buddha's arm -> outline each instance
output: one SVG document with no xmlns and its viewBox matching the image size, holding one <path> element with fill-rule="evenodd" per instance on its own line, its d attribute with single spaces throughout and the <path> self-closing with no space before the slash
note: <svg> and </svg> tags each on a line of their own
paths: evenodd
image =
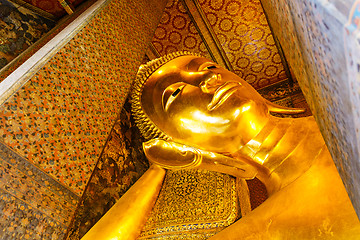
<svg viewBox="0 0 360 240">
<path fill-rule="evenodd" d="M 228 174 L 234 176 L 246 179 L 251 179 L 255 177 L 257 173 L 256 168 L 239 159 L 235 159 L 221 154 L 206 151 L 174 142 L 157 139 L 153 139 L 143 144 L 145 154 L 150 161 L 166 169 L 178 170 L 183 169 L 204 169 Z"/>
<path fill-rule="evenodd" d="M 238 221 L 210 239 L 212 240 L 249 239 L 253 240 L 262 239 L 338 239 L 360 239 L 360 226 L 359 221 L 348 197 L 344 187 L 335 167 L 327 151 L 324 151 L 309 170 L 299 178 L 270 197 L 256 209 Z"/>
<path fill-rule="evenodd" d="M 160 191 L 165 174 L 165 170 L 153 164 L 144 174 L 121 198 L 86 234 L 81 240 L 111 240 L 115 239 L 120 240 L 136 240 L 150 213 Z"/>
</svg>

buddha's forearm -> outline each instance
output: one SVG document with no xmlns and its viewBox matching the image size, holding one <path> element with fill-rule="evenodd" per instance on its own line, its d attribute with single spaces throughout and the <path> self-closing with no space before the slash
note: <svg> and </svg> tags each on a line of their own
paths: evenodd
<svg viewBox="0 0 360 240">
<path fill-rule="evenodd" d="M 86 234 L 81 240 L 111 240 L 115 239 L 120 240 L 136 240 L 150 213 L 160 191 L 165 174 L 165 170 L 157 166 L 153 165 L 147 171 L 121 198 L 90 230 Z"/>
<path fill-rule="evenodd" d="M 241 159 L 232 158 L 221 154 L 202 150 L 174 142 L 156 139 L 144 143 L 144 150 L 145 154 L 150 161 L 166 169 L 176 170 L 185 169 L 204 169 L 223 173 L 246 179 L 251 179 L 255 177 L 257 173 L 256 168 L 250 165 Z"/>
</svg>

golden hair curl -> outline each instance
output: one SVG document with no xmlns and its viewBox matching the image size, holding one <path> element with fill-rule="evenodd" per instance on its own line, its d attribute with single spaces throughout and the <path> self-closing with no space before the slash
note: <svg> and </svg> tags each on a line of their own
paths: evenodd
<svg viewBox="0 0 360 240">
<path fill-rule="evenodd" d="M 155 138 L 159 138 L 170 141 L 171 137 L 167 135 L 156 126 L 144 111 L 141 104 L 141 97 L 143 88 L 147 80 L 155 71 L 168 62 L 178 57 L 190 55 L 195 56 L 200 56 L 199 54 L 195 54 L 187 51 L 177 52 L 171 53 L 165 56 L 150 61 L 144 65 L 141 65 L 136 76 L 133 87 L 131 95 L 132 113 L 134 117 L 135 122 L 144 138 L 147 140 Z"/>
</svg>

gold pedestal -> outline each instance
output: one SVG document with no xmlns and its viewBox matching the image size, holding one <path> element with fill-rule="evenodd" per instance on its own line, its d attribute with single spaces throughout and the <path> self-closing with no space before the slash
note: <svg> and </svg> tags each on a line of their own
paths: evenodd
<svg viewBox="0 0 360 240">
<path fill-rule="evenodd" d="M 149 218 L 139 238 L 140 240 L 151 239 L 206 239 L 212 236 L 231 224 L 241 217 L 244 212 L 250 210 L 250 204 L 248 192 L 246 184 L 239 184 L 234 177 L 224 174 L 202 170 L 189 170 L 169 171 L 168 169 L 160 194 Z M 238 194 L 240 190 L 242 197 L 239 202 Z M 240 209 L 241 205 L 243 209 L 243 213 Z"/>
</svg>

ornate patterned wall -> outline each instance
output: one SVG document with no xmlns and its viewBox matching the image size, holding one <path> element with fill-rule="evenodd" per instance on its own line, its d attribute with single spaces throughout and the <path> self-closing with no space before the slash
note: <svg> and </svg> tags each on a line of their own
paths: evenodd
<svg viewBox="0 0 360 240">
<path fill-rule="evenodd" d="M 165 3 L 158 1 L 137 1 L 137 4 L 116 0 L 107 2 L 101 12 L 94 17 L 85 27 L 18 91 L 0 107 L 0 140 L 3 146 L 1 154 L 2 178 L 5 182 L 0 188 L 2 192 L 1 211 L 7 213 L 1 216 L 1 237 L 14 239 L 26 232 L 30 239 L 41 239 L 60 238 L 64 235 L 79 198 L 82 194 L 88 181 L 130 87 L 131 81 L 136 72 L 160 18 Z M 39 221 L 38 225 L 26 224 L 26 222 Z M 22 164 L 14 164 L 14 155 Z M 9 180 L 21 175 L 22 179 Z M 62 201 L 58 200 L 59 195 L 64 196 Z M 60 203 L 66 206 L 63 212 Z"/>
<path fill-rule="evenodd" d="M 80 239 L 112 206 L 148 168 L 148 162 L 142 151 L 142 137 L 131 116 L 130 105 L 128 99 L 122 109 L 120 115 L 111 131 L 103 152 L 100 159 L 95 168 L 75 213 L 71 224 L 68 229 L 66 239 L 73 240 Z"/>
<path fill-rule="evenodd" d="M 189 51 L 201 54 L 211 59 L 207 49 L 199 34 L 197 30 L 186 11 L 181 0 L 169 0 L 162 17 L 160 23 L 157 27 L 155 33 L 152 43 L 161 56 L 172 52 L 181 51 Z"/>
<path fill-rule="evenodd" d="M 360 63 L 360 53 L 358 29 L 359 29 L 358 15 L 360 5 L 360 1 L 343 1 L 334 0 L 330 1 L 262 1 L 276 36 L 278 36 L 290 65 L 304 93 L 312 111 L 319 125 L 326 142 L 356 210 L 359 216 L 360 210 L 360 165 L 359 161 L 360 151 L 359 125 L 360 121 L 359 109 L 360 101 L 358 92 L 360 79 L 359 69 Z"/>
<path fill-rule="evenodd" d="M 73 14 L 65 17 L 61 20 L 61 24 L 58 24 L 48 32 L 42 36 L 39 40 L 34 43 L 20 54 L 19 56 L 14 59 L 7 65 L 0 70 L 0 82 L 4 80 L 7 77 L 27 60 L 31 57 L 40 49 L 45 45 L 72 22 L 91 6 L 97 0 L 88 0 L 78 8 L 76 10 Z M 42 16 L 44 15 L 44 12 L 35 11 L 36 13 Z"/>
<path fill-rule="evenodd" d="M 211 28 L 215 35 L 213 36 L 197 32 L 196 24 L 203 24 L 199 22 L 193 23 L 184 6 L 185 2 L 178 0 L 170 0 L 163 15 L 161 24 L 157 27 L 153 41 L 154 46 L 161 55 L 176 51 L 185 50 L 196 52 L 201 54 L 211 59 L 209 51 L 206 47 L 205 42 L 213 42 L 209 38 L 216 38 L 226 57 L 229 61 L 234 72 L 243 78 L 255 88 L 259 89 L 288 79 L 285 72 L 283 65 L 265 16 L 261 4 L 259 0 L 249 0 L 245 1 L 235 0 L 227 1 L 203 0 L 199 0 L 200 11 L 204 13 L 205 21 L 209 24 L 207 27 Z"/>
<path fill-rule="evenodd" d="M 272 84 L 287 79 L 280 57 L 259 0 L 245 0 L 247 1 L 234 0 L 230 1 L 198 0 L 205 14 L 228 58 L 232 65 L 234 72 L 251 84 L 254 88 L 258 89 Z"/>
</svg>

